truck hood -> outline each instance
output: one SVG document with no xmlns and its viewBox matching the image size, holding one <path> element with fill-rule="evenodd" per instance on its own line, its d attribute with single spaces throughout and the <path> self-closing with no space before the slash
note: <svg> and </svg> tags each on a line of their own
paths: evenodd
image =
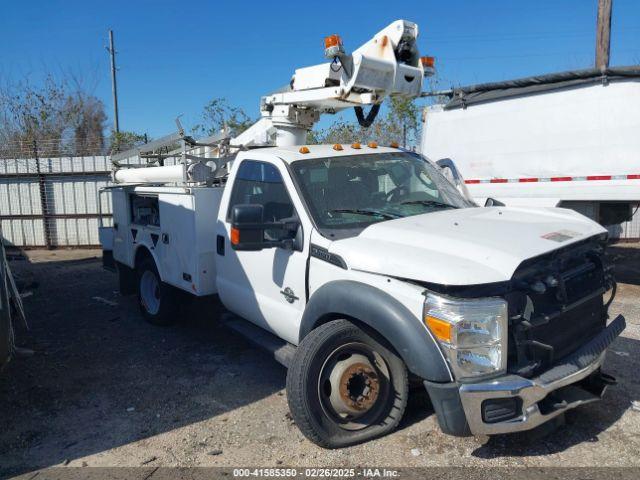
<svg viewBox="0 0 640 480">
<path fill-rule="evenodd" d="M 555 208 L 534 208 L 493 207 L 446 210 L 382 222 L 367 227 L 356 237 L 334 241 L 329 248 L 330 252 L 341 256 L 351 269 L 402 278 L 451 286 L 472 285 L 508 281 L 521 263 L 526 260 L 606 232 L 600 225 L 571 210 Z"/>
</svg>

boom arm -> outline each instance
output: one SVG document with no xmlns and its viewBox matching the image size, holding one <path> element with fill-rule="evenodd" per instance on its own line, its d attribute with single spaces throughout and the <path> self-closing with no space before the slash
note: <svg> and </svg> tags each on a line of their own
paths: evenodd
<svg viewBox="0 0 640 480">
<path fill-rule="evenodd" d="M 350 107 L 360 109 L 365 105 L 380 105 L 387 96 L 399 95 L 415 98 L 421 95 L 424 75 L 433 73 L 429 67 L 425 68 L 419 56 L 417 46 L 418 26 L 403 19 L 392 23 L 351 54 L 344 53 L 340 38 L 334 35 L 325 41 L 327 55 L 333 62 L 297 69 L 288 88 L 261 98 L 261 118 L 254 126 L 232 141 L 232 145 L 249 145 L 273 144 L 280 146 L 303 144 L 307 133 L 324 113 L 335 113 Z M 363 118 L 362 110 L 357 111 L 359 118 Z"/>
<path fill-rule="evenodd" d="M 229 158 L 240 149 L 256 146 L 287 146 L 305 144 L 307 133 L 324 113 L 334 114 L 347 108 L 354 107 L 359 121 L 364 127 L 370 125 L 384 99 L 389 96 L 421 97 L 424 76 L 434 73 L 427 56 L 420 58 L 417 47 L 418 26 L 406 20 L 397 20 L 379 32 L 372 38 L 350 54 L 345 53 L 339 36 L 333 35 L 325 39 L 325 55 L 332 61 L 313 66 L 297 69 L 288 86 L 277 92 L 262 97 L 260 106 L 261 118 L 253 125 L 235 138 L 223 140 L 215 149 L 216 156 Z M 199 167 L 209 160 L 209 168 L 218 169 L 224 162 L 205 157 L 199 162 L 188 151 L 188 147 L 208 142 L 197 142 L 178 131 L 183 141 L 183 149 L 173 152 L 176 156 L 181 155 L 184 168 L 166 167 L 152 167 L 143 171 L 120 170 L 114 173 L 114 180 L 120 183 L 143 182 L 200 182 L 208 175 Z M 114 160 L 126 158 L 150 149 L 143 146 L 134 151 L 126 152 L 113 156 Z M 373 108 L 365 118 L 362 108 L 370 104 Z M 170 138 L 175 142 L 174 135 Z"/>
</svg>

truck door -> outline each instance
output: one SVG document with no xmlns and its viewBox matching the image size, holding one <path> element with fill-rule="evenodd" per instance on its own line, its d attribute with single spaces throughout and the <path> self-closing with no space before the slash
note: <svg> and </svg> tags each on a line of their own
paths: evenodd
<svg viewBox="0 0 640 480">
<path fill-rule="evenodd" d="M 306 273 L 308 253 L 308 236 L 311 227 L 306 228 L 301 217 L 302 206 L 297 196 L 289 175 L 283 165 L 278 166 L 267 160 L 263 161 L 243 159 L 231 176 L 220 207 L 217 230 L 217 284 L 220 297 L 223 303 L 229 310 L 293 343 L 297 342 L 299 324 L 306 301 Z M 267 248 L 260 251 L 237 251 L 232 249 L 229 238 L 231 209 L 237 204 L 261 204 L 264 208 L 265 220 L 275 221 L 294 216 L 300 217 L 304 240 L 302 251 L 279 248 Z"/>
</svg>

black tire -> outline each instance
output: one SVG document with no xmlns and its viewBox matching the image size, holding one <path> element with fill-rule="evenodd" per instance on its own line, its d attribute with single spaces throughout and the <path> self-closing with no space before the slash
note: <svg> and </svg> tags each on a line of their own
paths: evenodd
<svg viewBox="0 0 640 480">
<path fill-rule="evenodd" d="M 291 414 L 297 426 L 310 441 L 324 448 L 339 448 L 361 443 L 386 434 L 394 430 L 402 419 L 408 399 L 408 373 L 403 361 L 384 340 L 379 338 L 373 333 L 368 333 L 350 321 L 339 319 L 322 325 L 308 334 L 297 349 L 288 371 L 286 385 L 288 402 Z M 332 399 L 336 384 L 340 385 L 338 403 L 344 402 L 343 386 L 347 399 L 366 398 L 353 396 L 348 386 L 358 374 L 347 375 L 352 369 L 337 366 L 357 357 L 366 357 L 374 371 L 375 376 L 364 376 L 366 380 L 374 379 L 377 388 L 372 405 L 365 413 L 350 422 L 349 413 L 337 413 L 333 408 L 336 402 Z M 330 380 L 324 370 L 330 367 L 332 371 L 342 371 L 339 382 L 335 382 L 332 374 Z M 367 396 L 365 402 L 371 402 Z"/>
<path fill-rule="evenodd" d="M 136 288 L 139 306 L 145 320 L 154 325 L 161 326 L 166 326 L 174 324 L 178 319 L 178 306 L 179 304 L 175 288 L 161 281 L 155 262 L 150 258 L 146 258 L 141 261 L 136 270 Z M 158 286 L 154 290 L 155 296 L 159 303 L 158 307 L 154 308 L 146 304 L 143 293 L 145 275 L 153 275 Z"/>
</svg>

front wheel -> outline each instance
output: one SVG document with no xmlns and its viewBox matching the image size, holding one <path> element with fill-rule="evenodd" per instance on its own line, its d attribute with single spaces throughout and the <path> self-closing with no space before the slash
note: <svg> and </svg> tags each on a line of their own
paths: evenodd
<svg viewBox="0 0 640 480">
<path fill-rule="evenodd" d="M 137 269 L 138 287 L 138 298 L 141 311 L 146 320 L 151 324 L 163 326 L 170 325 L 176 322 L 177 316 L 178 304 L 174 288 L 161 281 L 155 262 L 151 259 L 144 259 Z"/>
<path fill-rule="evenodd" d="M 335 320 L 322 325 L 307 335 L 297 349 L 287 375 L 287 396 L 292 417 L 304 435 L 319 446 L 327 448 L 339 448 L 363 442 L 387 434 L 397 427 L 404 413 L 408 396 L 408 374 L 403 361 L 384 341 L 376 338 L 347 320 Z"/>
</svg>

